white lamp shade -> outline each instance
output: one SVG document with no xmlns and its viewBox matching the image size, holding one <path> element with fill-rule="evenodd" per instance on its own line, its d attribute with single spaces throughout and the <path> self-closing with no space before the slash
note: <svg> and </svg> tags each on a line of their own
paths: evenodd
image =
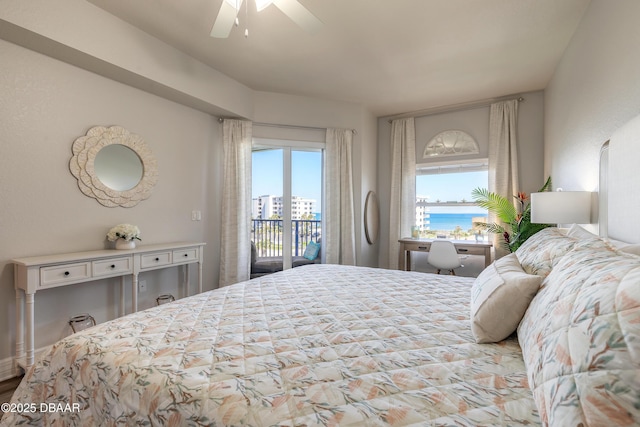
<svg viewBox="0 0 640 427">
<path fill-rule="evenodd" d="M 559 191 L 555 192 L 543 192 L 531 194 L 531 223 L 556 224 L 587 224 L 591 223 L 591 192 L 583 191 Z"/>
</svg>

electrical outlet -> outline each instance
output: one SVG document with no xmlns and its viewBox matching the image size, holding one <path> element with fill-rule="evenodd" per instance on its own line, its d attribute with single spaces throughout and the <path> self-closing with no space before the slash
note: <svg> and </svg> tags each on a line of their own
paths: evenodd
<svg viewBox="0 0 640 427">
<path fill-rule="evenodd" d="M 139 280 L 139 292 L 146 292 L 147 288 L 147 282 L 145 280 L 141 280 L 140 282 Z"/>
<path fill-rule="evenodd" d="M 196 221 L 197 219 L 197 211 L 195 210 L 193 210 L 191 214 L 191 219 L 192 221 Z"/>
</svg>

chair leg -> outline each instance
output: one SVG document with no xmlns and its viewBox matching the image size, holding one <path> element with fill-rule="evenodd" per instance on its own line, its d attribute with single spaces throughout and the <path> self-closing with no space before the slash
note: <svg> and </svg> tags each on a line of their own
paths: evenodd
<svg viewBox="0 0 640 427">
<path fill-rule="evenodd" d="M 456 274 L 454 270 L 452 268 L 450 271 L 450 275 L 454 275 L 455 277 Z"/>
<path fill-rule="evenodd" d="M 440 274 L 441 270 L 439 269 L 438 268 L 436 274 Z"/>
</svg>

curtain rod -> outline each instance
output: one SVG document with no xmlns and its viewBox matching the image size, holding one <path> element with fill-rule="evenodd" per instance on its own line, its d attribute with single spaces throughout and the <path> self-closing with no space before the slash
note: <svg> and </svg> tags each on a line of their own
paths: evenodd
<svg viewBox="0 0 640 427">
<path fill-rule="evenodd" d="M 296 125 L 277 124 L 271 123 L 252 122 L 253 125 L 265 127 L 290 128 L 291 129 L 314 130 L 326 131 L 327 128 Z M 219 117 L 218 120 L 221 123 L 226 119 L 223 117 Z M 354 135 L 357 135 L 357 131 L 354 129 L 350 129 Z"/>
<path fill-rule="evenodd" d="M 481 100 L 449 105 L 448 106 L 434 107 L 427 109 L 403 113 L 389 117 L 387 122 L 391 123 L 395 119 L 414 117 L 414 118 L 427 116 L 437 114 L 459 111 L 487 106 L 488 106 L 496 102 L 512 100 L 515 99 L 520 102 L 524 102 L 525 98 L 519 95 L 512 95 L 508 96 Z"/>
</svg>

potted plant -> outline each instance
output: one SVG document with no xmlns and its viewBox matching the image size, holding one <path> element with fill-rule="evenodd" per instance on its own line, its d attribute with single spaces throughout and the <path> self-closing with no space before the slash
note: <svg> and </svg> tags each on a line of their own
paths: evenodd
<svg viewBox="0 0 640 427">
<path fill-rule="evenodd" d="M 537 224 L 531 223 L 531 209 L 529 196 L 525 193 L 519 192 L 514 196 L 518 202 L 517 208 L 509 198 L 503 196 L 489 191 L 483 188 L 477 188 L 472 191 L 472 196 L 477 205 L 488 210 L 496 215 L 500 223 L 487 223 L 475 222 L 474 226 L 485 231 L 503 236 L 503 246 L 511 252 L 516 251 L 527 239 L 542 229 L 553 226 L 555 224 Z M 551 177 L 549 177 L 539 192 L 550 191 L 552 184 Z"/>
</svg>

